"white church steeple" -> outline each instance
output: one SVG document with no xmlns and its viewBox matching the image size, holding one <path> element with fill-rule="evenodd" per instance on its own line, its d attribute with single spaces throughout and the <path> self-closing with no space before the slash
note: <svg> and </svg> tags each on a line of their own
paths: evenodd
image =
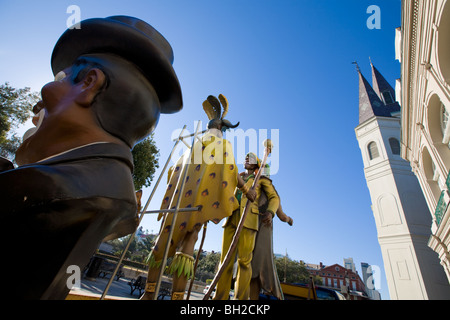
<svg viewBox="0 0 450 320">
<path fill-rule="evenodd" d="M 394 116 L 401 108 L 395 100 L 395 92 L 378 70 L 371 63 L 373 87 L 366 81 L 358 66 L 359 86 L 359 124 L 355 129 L 356 135 L 362 155 L 364 167 L 364 172 L 372 203 L 372 209 L 377 229 L 378 237 L 383 257 L 385 271 L 391 299 L 450 299 L 448 286 L 439 285 L 446 278 L 436 253 L 428 247 L 427 242 L 430 236 L 431 217 L 422 192 L 416 177 L 411 170 L 410 163 L 400 158 L 400 137 L 401 127 L 400 118 Z"/>
</svg>

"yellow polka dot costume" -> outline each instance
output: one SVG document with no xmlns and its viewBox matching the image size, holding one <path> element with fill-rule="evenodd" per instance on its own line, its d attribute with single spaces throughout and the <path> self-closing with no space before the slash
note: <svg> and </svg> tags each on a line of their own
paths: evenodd
<svg viewBox="0 0 450 320">
<path fill-rule="evenodd" d="M 231 144 L 227 141 L 208 131 L 195 145 L 188 168 L 184 190 L 181 196 L 180 208 L 200 207 L 200 211 L 178 213 L 172 240 L 171 247 L 176 247 L 186 232 L 202 226 L 205 222 L 210 221 L 217 224 L 225 217 L 231 216 L 232 212 L 240 206 L 234 194 L 237 184 L 237 176 L 238 172 Z M 181 181 L 178 184 L 185 159 L 190 155 L 188 150 L 169 171 L 167 189 L 160 209 L 174 209 L 176 205 Z M 173 213 L 159 215 L 158 220 L 165 218 L 161 232 L 169 234 L 173 218 Z M 155 247 L 155 251 L 163 250 Z"/>
<path fill-rule="evenodd" d="M 158 239 L 149 258 L 149 268 L 159 268 L 171 229 L 173 228 L 173 235 L 169 245 L 169 256 L 176 255 L 174 259 L 176 266 L 170 270 L 189 273 L 193 266 L 193 259 L 184 259 L 194 252 L 177 252 L 185 239 L 193 230 L 198 231 L 205 222 L 211 221 L 216 224 L 224 218 L 231 216 L 234 210 L 239 209 L 239 204 L 235 196 L 235 191 L 237 186 L 238 172 L 231 143 L 222 138 L 222 132 L 217 127 L 224 129 L 237 127 L 239 123 L 235 125 L 222 118 L 228 113 L 228 101 L 222 94 L 218 99 L 210 95 L 202 105 L 210 121 L 206 134 L 194 144 L 192 154 L 189 149 L 180 158 L 175 165 L 170 168 L 168 175 L 168 184 L 160 209 L 175 209 L 179 196 L 181 196 L 179 208 L 192 208 L 199 207 L 200 211 L 184 212 L 179 212 L 176 221 L 173 226 L 173 213 L 161 213 L 158 218 L 162 223 Z M 185 166 L 187 171 L 183 193 L 179 195 L 183 170 Z M 223 113 L 221 116 L 221 104 L 223 108 Z"/>
</svg>

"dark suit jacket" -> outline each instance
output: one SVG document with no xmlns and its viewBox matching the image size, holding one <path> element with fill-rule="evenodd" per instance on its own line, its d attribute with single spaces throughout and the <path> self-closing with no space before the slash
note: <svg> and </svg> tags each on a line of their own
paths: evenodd
<svg viewBox="0 0 450 320">
<path fill-rule="evenodd" d="M 108 143 L 103 143 L 82 147 L 41 162 L 0 173 L 0 224 L 6 250 L 0 269 L 5 282 L 4 287 L 10 298 L 29 299 L 64 299 L 69 291 L 66 281 L 73 274 L 67 270 L 73 264 L 83 270 L 95 250 L 103 240 L 120 237 L 133 232 L 137 226 L 136 198 L 132 178 L 133 162 L 130 150 L 124 146 Z"/>
</svg>

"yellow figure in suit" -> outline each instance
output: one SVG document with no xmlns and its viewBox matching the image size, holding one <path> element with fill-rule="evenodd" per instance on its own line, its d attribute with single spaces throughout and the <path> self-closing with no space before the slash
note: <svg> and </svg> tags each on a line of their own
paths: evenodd
<svg viewBox="0 0 450 320">
<path fill-rule="evenodd" d="M 264 215 L 266 219 L 272 219 L 279 206 L 279 198 L 271 183 L 266 183 L 265 179 L 259 179 L 256 189 L 256 200 L 252 202 L 245 220 L 234 255 L 230 261 L 234 261 L 237 255 L 237 272 L 235 284 L 235 299 L 240 300 L 248 300 L 250 293 L 250 283 L 252 276 L 252 271 L 251 264 L 256 235 L 259 227 L 259 214 Z M 245 186 L 236 192 L 236 197 L 239 202 L 239 209 L 235 210 L 231 216 L 226 221 L 224 225 L 224 232 L 223 236 L 221 261 L 223 261 L 229 249 L 236 230 L 247 203 L 247 197 L 241 192 L 251 188 L 257 172 L 260 166 L 260 161 L 255 154 L 249 153 L 246 157 L 244 166 L 247 171 L 240 174 L 246 183 Z M 229 263 L 225 268 L 223 273 L 218 283 L 214 300 L 228 300 L 233 276 L 233 263 Z M 268 200 L 268 204 L 266 212 L 260 213 L 258 207 L 258 200 L 262 191 L 266 193 Z"/>
</svg>

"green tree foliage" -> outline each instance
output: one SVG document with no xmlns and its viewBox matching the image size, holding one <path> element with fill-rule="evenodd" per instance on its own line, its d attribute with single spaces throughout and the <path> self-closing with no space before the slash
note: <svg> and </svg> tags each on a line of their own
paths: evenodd
<svg viewBox="0 0 450 320">
<path fill-rule="evenodd" d="M 218 252 L 209 252 L 211 253 L 202 254 L 199 259 L 199 264 L 198 262 L 197 270 L 200 271 L 212 273 L 215 273 L 218 265 L 219 265 L 220 259 L 221 254 Z M 195 253 L 198 254 L 198 252 Z"/>
<path fill-rule="evenodd" d="M 31 92 L 29 87 L 18 89 L 12 87 L 7 83 L 0 85 L 0 155 L 10 160 L 14 160 L 15 153 L 21 142 L 20 138 L 16 136 L 16 131 L 18 127 L 26 122 L 30 117 L 32 108 L 39 99 L 39 93 Z"/>
<path fill-rule="evenodd" d="M 158 161 L 159 153 L 159 149 L 157 148 L 153 139 L 153 133 L 152 135 L 135 146 L 132 151 L 134 162 L 134 168 L 133 177 L 135 189 L 139 190 L 143 187 L 149 187 L 154 176 L 155 170 L 160 167 Z"/>
<path fill-rule="evenodd" d="M 116 256 L 121 256 L 131 236 L 132 235 L 127 236 L 109 241 L 109 242 L 113 247 L 113 251 L 112 253 Z M 125 255 L 125 259 L 131 259 L 132 255 L 137 251 L 137 239 L 134 237 Z"/>
<path fill-rule="evenodd" d="M 155 237 L 153 236 L 146 236 L 142 241 L 138 242 L 137 247 L 138 249 L 136 254 L 135 255 L 135 260 L 144 263 L 149 255 L 155 243 Z"/>
<path fill-rule="evenodd" d="M 301 283 L 308 284 L 310 280 L 310 274 L 303 263 L 297 262 L 292 260 L 287 256 L 285 257 L 275 258 L 275 264 L 277 269 L 277 273 L 279 278 L 281 282 L 292 283 Z M 322 284 L 322 279 L 318 276 L 313 276 L 313 280 L 315 284 Z"/>
<path fill-rule="evenodd" d="M 201 252 L 195 275 L 195 279 L 197 280 L 206 282 L 211 281 L 214 277 L 219 265 L 221 253 L 219 252 Z M 198 252 L 197 250 L 193 253 L 196 259 Z"/>
<path fill-rule="evenodd" d="M 125 255 L 125 259 L 138 262 L 146 264 L 144 263 L 151 250 L 154 244 L 154 237 L 148 236 L 139 241 L 136 235 L 131 242 L 129 247 Z M 131 235 L 129 235 L 121 238 L 108 241 L 113 247 L 112 252 L 115 256 L 121 256 L 129 241 Z M 148 231 L 145 232 L 148 233 Z"/>
</svg>

